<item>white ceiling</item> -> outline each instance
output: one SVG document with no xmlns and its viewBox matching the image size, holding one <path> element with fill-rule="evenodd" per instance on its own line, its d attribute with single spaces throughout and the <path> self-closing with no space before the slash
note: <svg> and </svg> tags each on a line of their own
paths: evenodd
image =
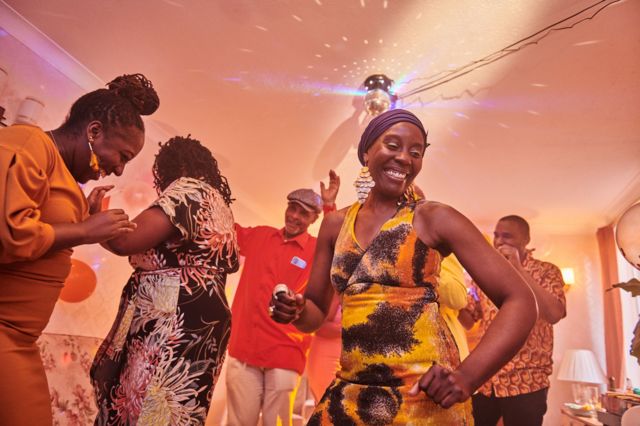
<svg viewBox="0 0 640 426">
<path fill-rule="evenodd" d="M 339 205 L 354 201 L 351 183 L 359 169 L 355 149 L 365 119 L 356 90 L 368 75 L 381 72 L 404 84 L 398 90 L 401 96 L 438 75 L 493 53 L 595 3 L 608 6 L 590 20 L 575 22 L 594 13 L 597 7 L 568 21 L 574 28 L 552 32 L 541 40 L 460 78 L 402 100 L 405 106 L 424 119 L 431 143 L 418 182 L 430 198 L 449 203 L 481 225 L 490 225 L 503 214 L 518 213 L 530 219 L 534 227 L 551 232 L 591 232 L 612 220 L 640 196 L 640 1 L 554 0 L 430 1 L 358 0 L 202 1 L 4 0 L 9 5 L 104 82 L 122 73 L 142 72 L 154 82 L 161 99 L 161 108 L 150 119 L 169 134 L 192 134 L 213 149 L 230 183 L 243 217 L 257 217 L 273 225 L 281 226 L 285 195 L 295 187 L 316 186 L 331 166 L 344 178 Z M 136 160 L 136 169 L 150 169 L 155 147 Z"/>
</svg>

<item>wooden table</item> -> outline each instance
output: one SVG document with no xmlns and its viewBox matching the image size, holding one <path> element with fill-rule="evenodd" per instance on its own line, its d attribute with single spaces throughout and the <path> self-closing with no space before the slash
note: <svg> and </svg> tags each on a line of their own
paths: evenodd
<svg viewBox="0 0 640 426">
<path fill-rule="evenodd" d="M 561 426 L 603 426 L 603 424 L 598 421 L 596 417 L 588 417 L 578 416 L 574 414 L 566 408 L 561 408 Z"/>
</svg>

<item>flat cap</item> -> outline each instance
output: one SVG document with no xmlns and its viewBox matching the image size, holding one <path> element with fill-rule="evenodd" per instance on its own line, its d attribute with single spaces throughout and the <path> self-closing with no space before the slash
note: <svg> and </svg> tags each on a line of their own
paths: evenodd
<svg viewBox="0 0 640 426">
<path fill-rule="evenodd" d="M 308 211 L 313 212 L 318 214 L 322 212 L 323 203 L 320 195 L 311 189 L 304 188 L 295 190 L 288 194 L 287 199 L 290 202 L 294 202 L 298 204 Z"/>
</svg>

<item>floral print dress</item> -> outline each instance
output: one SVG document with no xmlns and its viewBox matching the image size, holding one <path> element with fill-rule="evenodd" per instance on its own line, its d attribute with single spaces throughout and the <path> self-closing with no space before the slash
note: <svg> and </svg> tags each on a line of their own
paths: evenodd
<svg viewBox="0 0 640 426">
<path fill-rule="evenodd" d="M 232 212 L 218 192 L 205 182 L 191 178 L 180 178 L 172 183 L 151 206 L 161 208 L 180 233 L 179 237 L 166 241 L 144 253 L 129 257 L 135 270 L 123 290 L 117 316 L 111 330 L 96 355 L 91 370 L 91 377 L 97 399 L 98 413 L 95 425 L 197 425 L 205 422 L 213 390 L 221 369 L 230 332 L 230 311 L 225 294 L 226 274 L 238 270 L 238 252 Z"/>
<path fill-rule="evenodd" d="M 342 300 L 342 348 L 339 371 L 336 378 L 326 390 L 309 421 L 308 426 L 331 425 L 350 426 L 363 425 L 418 425 L 427 426 L 452 425 L 469 426 L 473 424 L 470 401 L 455 404 L 449 409 L 442 408 L 421 392 L 415 397 L 407 393 L 424 373 L 435 363 L 453 369 L 459 365 L 459 354 L 451 333 L 439 312 L 436 293 L 439 277 L 441 257 L 437 251 L 426 246 L 418 237 L 412 225 L 416 203 L 401 205 L 394 217 L 387 221 L 367 248 L 361 247 L 356 238 L 354 228 L 360 203 L 355 203 L 348 211 L 336 242 L 331 272 L 332 284 Z"/>
</svg>

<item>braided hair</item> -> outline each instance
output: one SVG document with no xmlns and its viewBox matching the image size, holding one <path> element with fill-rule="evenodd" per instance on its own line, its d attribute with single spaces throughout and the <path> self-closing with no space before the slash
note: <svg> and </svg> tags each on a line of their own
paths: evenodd
<svg viewBox="0 0 640 426">
<path fill-rule="evenodd" d="M 160 149 L 156 155 L 153 167 L 154 183 L 155 188 L 159 191 L 165 190 L 172 182 L 181 177 L 189 177 L 198 179 L 208 183 L 220 193 L 227 205 L 232 204 L 231 191 L 227 179 L 220 174 L 217 161 L 209 149 L 202 145 L 200 141 L 193 139 L 189 135 L 185 137 L 176 136 L 170 139 L 165 143 L 159 143 Z"/>
<path fill-rule="evenodd" d="M 77 135 L 82 133 L 84 127 L 90 122 L 96 120 L 101 122 L 105 133 L 112 129 L 117 129 L 134 126 L 144 132 L 144 125 L 140 115 L 149 115 L 156 111 L 159 105 L 159 98 L 151 82 L 141 74 L 119 76 L 108 84 L 106 89 L 99 89 L 88 93 L 82 96 L 74 102 L 66 119 L 60 128 L 61 132 Z"/>
</svg>

